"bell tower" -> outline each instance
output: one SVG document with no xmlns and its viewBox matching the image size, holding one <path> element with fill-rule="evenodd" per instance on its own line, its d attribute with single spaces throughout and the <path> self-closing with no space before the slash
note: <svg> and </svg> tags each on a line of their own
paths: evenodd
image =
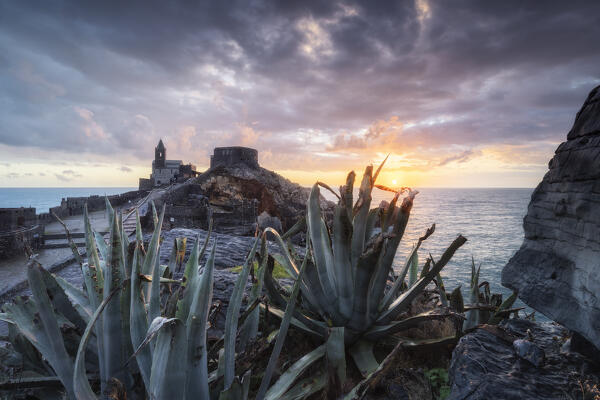
<svg viewBox="0 0 600 400">
<path fill-rule="evenodd" d="M 159 168 L 164 168 L 166 163 L 165 164 L 166 158 L 166 149 L 162 141 L 162 139 L 160 139 L 158 144 L 155 148 L 155 166 Z"/>
</svg>

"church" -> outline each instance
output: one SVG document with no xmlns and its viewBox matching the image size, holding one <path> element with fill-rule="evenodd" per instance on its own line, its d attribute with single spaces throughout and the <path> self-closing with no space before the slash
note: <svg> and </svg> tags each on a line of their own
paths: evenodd
<svg viewBox="0 0 600 400">
<path fill-rule="evenodd" d="M 150 190 L 154 187 L 166 185 L 187 179 L 196 176 L 197 173 L 195 165 L 189 164 L 183 164 L 182 160 L 166 160 L 166 148 L 161 138 L 155 149 L 155 158 L 152 162 L 152 173 L 149 179 L 144 178 L 140 178 L 139 183 L 139 190 Z"/>
</svg>

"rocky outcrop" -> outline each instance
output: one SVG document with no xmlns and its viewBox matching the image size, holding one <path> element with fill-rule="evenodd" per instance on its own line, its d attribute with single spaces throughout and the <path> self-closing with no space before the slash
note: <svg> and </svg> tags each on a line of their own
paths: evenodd
<svg viewBox="0 0 600 400">
<path fill-rule="evenodd" d="M 194 183 L 199 186 L 213 207 L 235 211 L 241 205 L 253 203 L 255 208 L 255 218 L 262 214 L 266 218 L 278 218 L 284 231 L 288 229 L 305 213 L 308 197 L 310 190 L 288 180 L 275 172 L 260 167 L 256 168 L 248 168 L 240 164 L 228 166 L 220 166 L 212 168 L 197 178 Z M 326 210 L 332 210 L 334 204 L 322 198 L 322 207 Z M 238 215 L 237 222 L 241 221 Z"/>
<path fill-rule="evenodd" d="M 305 214 L 308 197 L 310 190 L 290 181 L 274 172 L 260 167 L 251 168 L 241 162 L 233 165 L 219 165 L 188 181 L 152 192 L 153 200 L 159 209 L 166 203 L 165 222 L 165 229 L 176 227 L 208 229 L 209 216 L 213 218 L 213 230 L 220 233 L 242 236 L 251 236 L 255 233 L 257 225 L 276 227 L 281 231 L 286 231 L 291 227 Z M 143 225 L 147 228 L 153 228 L 151 207 L 143 206 L 139 209 Z M 326 218 L 331 218 L 334 204 L 321 197 L 321 205 Z"/>
<path fill-rule="evenodd" d="M 528 305 L 579 334 L 600 349 L 600 85 L 592 91 L 577 115 L 573 126 L 567 137 L 567 141 L 561 144 L 549 164 L 549 170 L 532 195 L 524 225 L 525 238 L 522 246 L 504 268 L 502 274 L 502 284 L 519 292 L 519 297 Z"/>
<path fill-rule="evenodd" d="M 582 387 L 588 396 L 600 396 L 597 385 L 599 379 L 593 366 L 582 356 L 569 350 L 569 343 L 566 337 L 568 333 L 566 329 L 554 323 L 536 323 L 520 319 L 510 319 L 498 326 L 484 325 L 461 338 L 453 353 L 449 374 L 451 392 L 447 400 L 528 399 L 582 399 Z"/>
</svg>

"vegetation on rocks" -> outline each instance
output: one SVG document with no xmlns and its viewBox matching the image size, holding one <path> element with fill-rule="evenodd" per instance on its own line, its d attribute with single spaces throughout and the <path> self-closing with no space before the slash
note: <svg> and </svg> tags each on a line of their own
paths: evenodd
<svg viewBox="0 0 600 400">
<path fill-rule="evenodd" d="M 92 229 L 85 213 L 87 261 L 79 258 L 85 285 L 82 290 L 47 272 L 33 260 L 28 267 L 28 277 L 33 296 L 4 306 L 0 319 L 9 322 L 13 347 L 27 365 L 42 374 L 57 376 L 68 398 L 95 399 L 99 396 L 115 398 L 190 399 L 301 399 L 322 391 L 330 398 L 360 399 L 397 365 L 398 357 L 432 346 L 452 346 L 456 341 L 462 316 L 452 311 L 439 273 L 466 239 L 460 235 L 436 261 L 430 256 L 420 268 L 417 253 L 421 242 L 433 234 L 433 227 L 420 239 L 398 275 L 391 267 L 417 192 L 401 188 L 387 205 L 370 209 L 371 194 L 380 170 L 366 167 L 357 201 L 353 202 L 354 171 L 349 174 L 345 185 L 341 187 L 330 227 L 322 216 L 319 199 L 321 183 L 314 184 L 308 200 L 306 218 L 282 235 L 270 228 L 257 235 L 239 274 L 228 305 L 224 335 L 210 338 L 207 332 L 216 311 L 212 298 L 216 242 L 195 240 L 181 280 L 173 279 L 173 273 L 183 262 L 184 243 L 174 245 L 168 265 L 160 265 L 159 251 L 163 213 L 154 212 L 155 229 L 149 243 L 144 243 L 139 217 L 135 239 L 130 240 L 123 230 L 122 219 L 107 203 L 111 225 L 108 242 Z M 428 298 L 433 292 L 426 286 L 435 281 L 442 307 L 415 313 L 411 307 L 417 298 Z M 306 248 L 299 252 L 288 240 L 291 236 L 306 229 Z M 450 330 L 423 329 L 420 338 L 410 332 L 425 325 L 448 322 Z M 268 254 L 267 234 L 279 243 L 282 255 Z M 293 284 L 281 286 L 279 278 L 285 275 Z M 244 293 L 250 276 L 253 282 L 249 293 Z M 403 192 L 407 196 L 397 205 Z"/>
</svg>

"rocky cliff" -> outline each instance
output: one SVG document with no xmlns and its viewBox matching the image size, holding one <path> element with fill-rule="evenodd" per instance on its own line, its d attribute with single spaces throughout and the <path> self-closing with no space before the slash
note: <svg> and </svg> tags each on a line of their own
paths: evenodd
<svg viewBox="0 0 600 400">
<path fill-rule="evenodd" d="M 549 170 L 533 193 L 524 222 L 525 239 L 520 249 L 502 270 L 502 284 L 517 291 L 521 299 L 528 305 L 579 334 L 600 349 L 600 86 L 593 89 L 576 117 L 574 124 L 565 141 L 557 149 L 555 155 L 549 163 Z"/>
<path fill-rule="evenodd" d="M 286 231 L 304 215 L 310 190 L 290 181 L 276 173 L 261 167 L 249 168 L 241 164 L 230 166 L 219 166 L 210 169 L 195 179 L 194 184 L 198 186 L 216 211 L 223 210 L 232 210 L 232 225 L 241 220 L 236 211 L 240 210 L 240 205 L 250 205 L 254 208 L 255 218 L 262 216 L 259 220 L 269 221 L 269 225 Z M 322 209 L 331 212 L 334 204 L 322 198 Z M 248 209 L 246 213 L 248 214 L 252 211 Z"/>
</svg>

